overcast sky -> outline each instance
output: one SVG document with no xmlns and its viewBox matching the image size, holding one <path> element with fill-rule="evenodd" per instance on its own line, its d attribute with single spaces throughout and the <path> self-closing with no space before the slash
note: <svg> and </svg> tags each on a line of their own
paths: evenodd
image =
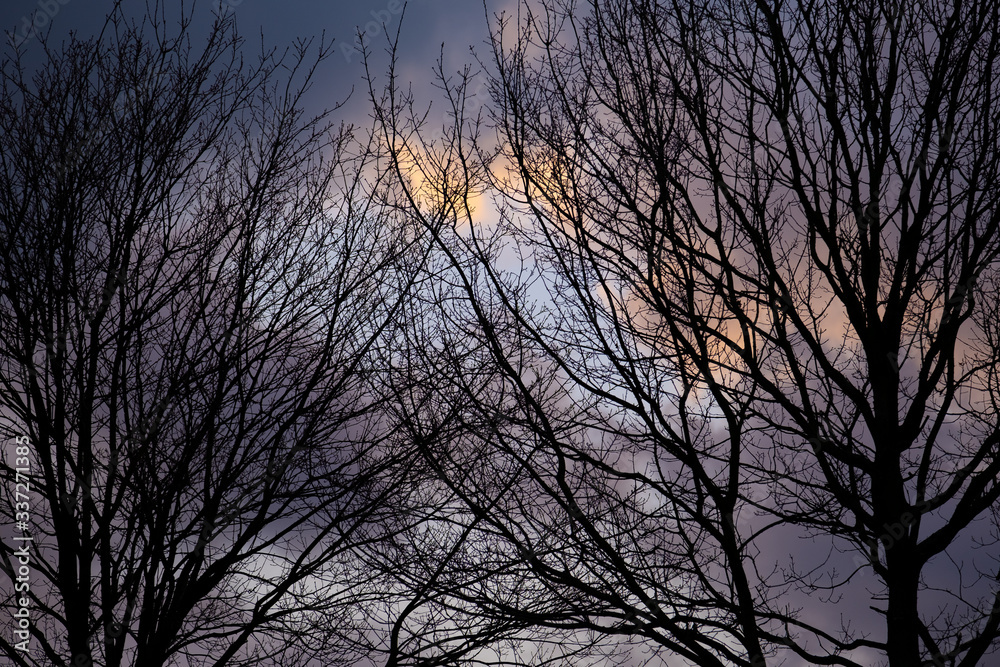
<svg viewBox="0 0 1000 667">
<path fill-rule="evenodd" d="M 333 53 L 323 64 L 309 99 L 316 112 L 344 100 L 354 87 L 354 97 L 339 115 L 343 120 L 364 124 L 367 113 L 367 97 L 360 54 L 354 46 L 358 29 L 368 32 L 376 57 L 374 68 L 380 75 L 388 65 L 381 25 L 385 21 L 393 34 L 403 14 L 401 0 L 200 0 L 183 4 L 192 13 L 197 27 L 208 27 L 220 6 L 235 13 L 239 33 L 247 40 L 246 50 L 249 57 L 259 52 L 261 33 L 266 47 L 286 47 L 299 38 L 319 38 L 325 34 L 327 41 L 333 41 Z M 488 0 L 485 9 L 482 0 L 411 0 L 407 3 L 400 44 L 400 71 L 402 83 L 412 82 L 420 99 L 430 101 L 437 93 L 429 86 L 433 79 L 432 69 L 444 43 L 449 72 L 473 61 L 470 46 L 485 56 L 488 31 L 487 15 L 514 7 L 514 0 Z M 83 38 L 97 34 L 114 4 L 113 0 L 5 0 L 0 5 L 0 24 L 6 34 L 21 42 L 29 67 L 40 65 L 45 53 L 34 31 L 50 32 L 49 47 L 56 47 L 74 30 Z M 864 590 L 875 583 L 873 578 L 860 581 L 838 611 L 860 623 L 872 616 L 867 607 L 872 603 Z M 823 561 L 831 545 L 819 542 L 793 546 L 802 562 Z M 788 535 L 786 540 L 771 542 L 775 554 L 765 554 L 777 560 L 801 535 Z M 125 0 L 127 14 L 138 17 L 146 13 L 146 0 Z M 181 0 L 165 0 L 176 17 L 182 5 Z M 845 568 L 850 570 L 850 556 L 839 556 Z M 940 571 L 942 587 L 945 577 L 956 573 Z M 9 40 L 3 53 L 11 53 Z"/>
<path fill-rule="evenodd" d="M 318 109 L 343 100 L 355 88 L 354 96 L 340 115 L 346 120 L 361 122 L 367 113 L 367 101 L 360 53 L 355 49 L 358 29 L 369 32 L 377 59 L 377 73 L 383 73 L 388 62 L 384 52 L 386 41 L 380 25 L 385 21 L 393 34 L 404 14 L 401 0 L 208 0 L 166 0 L 167 15 L 177 17 L 182 6 L 195 17 L 195 27 L 210 25 L 213 13 L 222 6 L 235 13 L 239 32 L 246 40 L 247 55 L 258 54 L 261 34 L 267 47 L 286 47 L 299 38 L 325 38 L 334 43 L 334 52 L 324 64 L 309 101 Z M 447 63 L 452 70 L 473 59 L 469 50 L 473 46 L 482 54 L 488 32 L 486 16 L 515 5 L 511 0 L 487 0 L 487 9 L 481 0 L 410 0 L 406 4 L 400 46 L 400 74 L 405 82 L 413 81 L 417 92 L 426 91 L 428 101 L 433 92 L 426 87 L 432 79 L 432 69 L 444 43 Z M 34 35 L 33 29 L 42 34 L 51 29 L 50 44 L 57 46 L 74 30 L 81 37 L 97 35 L 114 0 L 5 0 L 0 6 L 0 20 L 7 42 L 4 52 L 10 54 L 10 37 L 21 41 L 30 66 L 35 67 L 45 55 L 39 41 Z M 146 13 L 146 0 L 124 0 L 126 14 L 139 17 Z"/>
</svg>

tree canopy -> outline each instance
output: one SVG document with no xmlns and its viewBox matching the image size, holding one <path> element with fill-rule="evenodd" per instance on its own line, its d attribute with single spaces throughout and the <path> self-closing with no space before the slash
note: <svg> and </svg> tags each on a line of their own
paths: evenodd
<svg viewBox="0 0 1000 667">
<path fill-rule="evenodd" d="M 438 103 L 400 80 L 396 47 L 407 26 L 384 26 L 392 64 L 382 73 L 359 36 L 371 113 L 370 127 L 336 126 L 333 109 L 310 117 L 302 101 L 332 47 L 322 44 L 248 61 L 227 13 L 197 49 L 184 22 L 177 36 L 112 15 L 105 37 L 72 41 L 30 79 L 17 59 L 5 61 L 0 99 L 0 404 L 10 450 L 31 461 L 31 533 L 30 656 L 16 647 L 20 542 L 4 538 L 0 592 L 12 626 L 0 644 L 18 665 L 468 665 L 687 664 L 707 667 L 987 665 L 1000 647 L 1000 206 L 1000 2 L 683 2 L 671 0 L 524 0 L 514 14 L 486 15 L 491 39 L 456 75 L 438 61 Z M 4 531 L 20 526 L 15 457 L 8 456 Z"/>
</svg>

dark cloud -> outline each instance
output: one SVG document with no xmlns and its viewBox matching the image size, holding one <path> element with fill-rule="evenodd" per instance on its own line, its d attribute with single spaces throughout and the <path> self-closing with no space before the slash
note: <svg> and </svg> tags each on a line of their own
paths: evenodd
<svg viewBox="0 0 1000 667">
<path fill-rule="evenodd" d="M 492 14 L 514 4 L 508 0 L 489 0 L 487 9 L 481 2 L 454 2 L 446 0 L 410 0 L 404 4 L 403 0 L 360 0 L 328 2 L 317 0 L 292 0 L 281 2 L 258 0 L 200 0 L 186 9 L 194 18 L 194 27 L 207 29 L 216 11 L 234 12 L 240 34 L 247 40 L 247 56 L 260 51 L 262 40 L 264 48 L 286 48 L 301 39 L 325 39 L 333 44 L 333 54 L 323 65 L 308 102 L 317 109 L 333 106 L 353 94 L 339 116 L 343 119 L 361 124 L 369 115 L 360 46 L 369 43 L 373 56 L 373 73 L 382 76 L 388 65 L 384 24 L 392 36 L 404 18 L 400 42 L 398 75 L 430 98 L 433 67 L 445 43 L 447 68 L 455 69 L 472 60 L 468 47 L 481 47 L 487 35 L 487 10 Z M 113 0 L 19 0 L 0 5 L 0 25 L 4 29 L 5 53 L 10 55 L 12 42 L 19 44 L 31 70 L 41 63 L 44 53 L 39 36 L 49 34 L 49 47 L 57 47 L 74 31 L 81 39 L 99 34 L 106 15 L 114 6 Z M 126 14 L 139 20 L 146 13 L 146 1 L 128 0 L 123 4 Z M 164 16 L 173 23 L 180 18 L 181 3 L 165 3 Z"/>
</svg>

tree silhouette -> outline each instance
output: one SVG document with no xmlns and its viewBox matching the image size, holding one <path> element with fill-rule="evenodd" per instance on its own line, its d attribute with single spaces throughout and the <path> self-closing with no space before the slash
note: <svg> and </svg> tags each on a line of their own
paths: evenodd
<svg viewBox="0 0 1000 667">
<path fill-rule="evenodd" d="M 17 665 L 276 664 L 356 664 L 367 640 L 356 610 L 373 588 L 360 581 L 351 550 L 381 536 L 380 518 L 393 512 L 391 501 L 408 461 L 389 446 L 377 421 L 378 399 L 366 391 L 373 349 L 403 303 L 420 257 L 412 234 L 390 216 L 371 209 L 365 188 L 371 155 L 348 128 L 331 128 L 327 112 L 311 118 L 302 112 L 303 97 L 328 46 L 311 62 L 307 43 L 283 55 L 266 52 L 255 65 L 244 61 L 231 14 L 219 17 L 199 50 L 187 15 L 174 35 L 154 10 L 142 24 L 129 23 L 118 7 L 99 38 L 48 49 L 46 65 L 30 79 L 17 55 L 4 62 L 0 117 L 0 376 L 5 445 L 5 469 L 10 478 L 3 524 L 30 538 L 30 590 L 15 589 L 20 542 L 3 539 L 5 628 L 23 596 L 29 598 L 29 628 L 0 636 L 2 651 Z M 14 496 L 17 467 L 30 477 L 30 518 L 20 519 Z"/>
<path fill-rule="evenodd" d="M 399 646 L 400 660 L 453 661 L 505 638 L 563 639 L 555 653 L 636 645 L 698 665 L 978 665 L 996 652 L 1000 619 L 998 524 L 1000 417 L 998 302 L 1000 7 L 996 2 L 677 2 L 523 3 L 516 22 L 501 17 L 494 25 L 491 58 L 481 61 L 492 90 L 490 114 L 469 114 L 472 74 L 440 75 L 449 115 L 443 133 L 390 78 L 385 92 L 370 87 L 388 156 L 396 165 L 398 198 L 431 234 L 448 261 L 421 317 L 409 322 L 414 363 L 395 379 L 397 426 L 409 433 L 438 477 L 436 540 L 414 530 L 401 540 L 415 608 L 450 619 L 425 636 L 417 620 Z M 501 213 L 495 226 L 476 217 L 490 195 Z M 494 659 L 524 665 L 514 652 Z"/>
</svg>

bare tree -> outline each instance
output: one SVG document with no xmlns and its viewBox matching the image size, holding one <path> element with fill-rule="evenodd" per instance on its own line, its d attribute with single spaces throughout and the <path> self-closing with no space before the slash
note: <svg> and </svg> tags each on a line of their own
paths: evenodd
<svg viewBox="0 0 1000 667">
<path fill-rule="evenodd" d="M 470 74 L 441 78 L 451 117 L 440 134 L 390 80 L 386 94 L 372 94 L 410 214 L 432 232 L 450 264 L 427 321 L 413 324 L 413 340 L 438 341 L 423 352 L 421 392 L 399 378 L 398 423 L 413 433 L 451 502 L 438 541 L 411 534 L 408 577 L 423 583 L 422 603 L 466 630 L 520 636 L 532 626 L 581 642 L 629 642 L 699 665 L 831 664 L 978 665 L 997 652 L 1000 624 L 998 526 L 1000 410 L 998 274 L 1000 174 L 1000 6 L 996 3 L 697 2 L 608 1 L 523 3 L 516 22 L 498 19 L 486 68 L 493 93 L 490 119 L 469 114 Z M 443 654 L 443 642 L 411 635 L 407 651 L 413 661 Z M 474 211 L 493 193 L 501 222 L 488 226 Z"/>
<path fill-rule="evenodd" d="M 305 42 L 287 53 L 265 53 L 256 64 L 245 63 L 231 15 L 218 18 L 202 48 L 194 46 L 189 15 L 173 35 L 155 9 L 142 24 L 129 23 L 117 9 L 99 37 L 48 51 L 46 65 L 30 79 L 16 54 L 4 62 L 0 118 L 0 372 L 6 471 L 11 479 L 3 505 L 4 625 L 0 648 L 16 665 L 142 665 L 357 664 L 369 623 L 358 615 L 371 584 L 360 579 L 351 550 L 379 537 L 395 488 L 404 481 L 407 459 L 388 445 L 376 417 L 380 401 L 366 391 L 373 349 L 401 306 L 421 258 L 415 235 L 394 218 L 369 209 L 370 150 L 347 129 L 330 126 L 329 112 L 310 118 L 302 112 L 303 96 L 330 47 L 321 45 L 314 61 Z M 15 496 L 14 480 L 31 482 L 27 500 Z"/>
</svg>

